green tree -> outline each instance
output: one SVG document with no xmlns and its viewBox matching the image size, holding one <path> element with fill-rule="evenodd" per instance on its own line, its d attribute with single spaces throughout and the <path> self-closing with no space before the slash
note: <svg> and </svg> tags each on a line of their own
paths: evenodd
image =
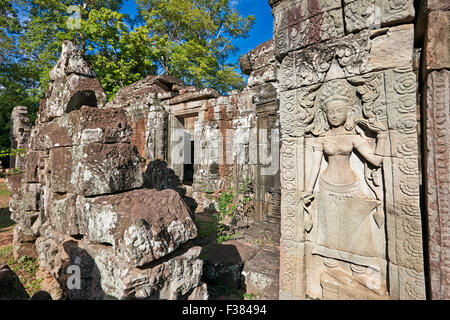
<svg viewBox="0 0 450 320">
<path fill-rule="evenodd" d="M 22 27 L 19 21 L 17 10 L 11 1 L 0 0 L 0 150 L 4 150 L 10 148 L 10 115 L 14 106 L 19 105 L 23 105 L 28 106 L 31 111 L 35 110 L 37 106 L 29 97 L 28 90 L 34 88 L 35 80 L 30 72 L 26 62 L 21 55 L 17 47 L 17 39 L 20 35 L 22 31 Z M 3 164 L 7 165 L 8 160 L 6 157 Z"/>
<path fill-rule="evenodd" d="M 123 1 L 109 0 L 57 0 L 16 0 L 16 3 L 21 12 L 25 14 L 26 18 L 23 24 L 24 31 L 20 38 L 20 42 L 19 46 L 29 63 L 32 72 L 37 75 L 39 82 L 39 91 L 35 93 L 38 99 L 42 97 L 49 84 L 49 72 L 56 62 L 60 54 L 61 47 L 63 40 L 70 40 L 75 42 L 80 48 L 83 53 L 88 54 L 88 49 L 92 32 L 89 32 L 91 27 L 107 38 L 115 35 L 109 32 L 105 33 L 99 31 L 103 25 L 103 21 L 99 21 L 100 26 L 88 26 L 88 23 L 97 22 L 93 19 L 89 19 L 92 11 L 95 15 L 98 10 L 108 10 L 115 13 L 120 10 Z M 74 18 L 78 18 L 79 25 L 72 23 Z M 104 40 L 103 44 L 107 45 L 108 41 Z"/>
<path fill-rule="evenodd" d="M 240 89 L 244 83 L 243 77 L 236 71 L 237 65 L 227 64 L 227 60 L 237 49 L 233 44 L 234 39 L 247 37 L 248 33 L 254 22 L 254 16 L 243 17 L 231 5 L 229 0 L 137 0 L 139 15 L 132 21 L 128 15 L 120 13 L 123 0 L 0 0 L 0 147 L 9 148 L 9 125 L 10 113 L 15 105 L 27 105 L 33 122 L 39 103 L 49 85 L 49 72 L 58 59 L 63 40 L 72 40 L 78 45 L 91 63 L 109 98 L 113 97 L 119 89 L 151 74 L 167 74 L 181 78 L 187 83 L 201 88 L 210 87 L 224 93 L 232 89 Z M 79 25 L 74 28 L 68 22 L 77 14 Z"/>
<path fill-rule="evenodd" d="M 135 29 L 144 28 L 148 33 L 149 40 L 154 49 L 153 57 L 157 57 L 156 64 L 164 73 L 181 78 L 187 83 L 201 88 L 206 87 L 212 87 L 223 93 L 233 89 L 239 89 L 244 85 L 244 79 L 236 71 L 237 66 L 226 63 L 227 58 L 238 49 L 233 44 L 233 40 L 241 37 L 246 38 L 254 22 L 254 16 L 242 17 L 237 10 L 232 7 L 229 0 L 138 0 L 138 7 L 143 24 Z"/>
<path fill-rule="evenodd" d="M 86 43 L 85 52 L 95 71 L 99 80 L 110 98 L 121 88 L 141 79 L 147 75 L 156 73 L 156 67 L 154 63 L 153 49 L 145 33 L 145 27 L 130 31 L 127 22 L 129 20 L 127 16 L 118 12 L 105 8 L 90 10 L 87 20 L 82 21 L 82 32 L 86 38 Z"/>
</svg>

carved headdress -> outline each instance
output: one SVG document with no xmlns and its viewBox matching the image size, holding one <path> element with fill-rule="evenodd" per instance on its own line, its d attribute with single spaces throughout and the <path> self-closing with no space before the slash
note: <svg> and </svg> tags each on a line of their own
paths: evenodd
<svg viewBox="0 0 450 320">
<path fill-rule="evenodd" d="M 358 100 L 355 88 L 348 83 L 345 79 L 337 79 L 324 83 L 317 93 L 315 101 L 315 113 L 313 121 L 310 126 L 308 126 L 306 131 L 308 131 L 317 136 L 322 134 L 329 130 L 330 128 L 326 114 L 326 110 L 328 102 L 338 100 L 344 101 L 348 104 L 349 112 L 345 126 L 346 130 L 351 131 L 354 129 L 355 123 L 355 118 L 354 118 L 358 104 Z"/>
</svg>

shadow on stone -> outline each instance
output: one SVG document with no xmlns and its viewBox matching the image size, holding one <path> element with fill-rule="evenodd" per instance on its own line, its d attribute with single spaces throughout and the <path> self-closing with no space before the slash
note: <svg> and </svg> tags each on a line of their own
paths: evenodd
<svg viewBox="0 0 450 320">
<path fill-rule="evenodd" d="M 245 263 L 256 255 L 257 249 L 245 243 L 234 240 L 221 244 L 217 243 L 213 243 L 205 247 L 202 252 L 202 256 L 204 261 L 204 268 L 202 281 L 208 285 L 211 297 L 226 296 L 239 291 L 246 292 L 246 283 L 242 277 L 242 273 Z"/>
<path fill-rule="evenodd" d="M 173 169 L 169 168 L 167 162 L 162 160 L 157 160 L 149 162 L 147 166 L 146 172 L 144 174 L 144 188 L 151 189 L 155 189 L 159 191 L 167 189 L 172 189 L 179 193 L 190 210 L 193 215 L 198 205 L 196 201 L 192 197 L 186 196 L 186 189 L 181 180 L 175 173 Z"/>
<path fill-rule="evenodd" d="M 64 268 L 65 274 L 61 279 L 63 283 L 62 284 L 68 300 L 92 300 L 115 299 L 107 295 L 103 290 L 101 284 L 101 275 L 96 263 L 89 253 L 78 245 L 77 241 L 71 240 L 63 243 L 64 250 L 69 257 L 66 268 Z"/>
<path fill-rule="evenodd" d="M 12 271 L 8 265 L 0 265 L 0 300 L 28 300 L 29 296 L 25 288 L 21 282 L 19 278 L 14 271 Z"/>
<path fill-rule="evenodd" d="M 7 228 L 14 225 L 15 223 L 10 218 L 10 212 L 8 208 L 0 208 L 0 229 Z M 0 232 L 1 234 L 1 229 Z"/>
</svg>

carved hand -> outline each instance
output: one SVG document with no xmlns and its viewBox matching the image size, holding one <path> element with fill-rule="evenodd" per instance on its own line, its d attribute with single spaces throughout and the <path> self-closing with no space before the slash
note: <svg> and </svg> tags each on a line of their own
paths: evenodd
<svg viewBox="0 0 450 320">
<path fill-rule="evenodd" d="M 308 208 L 311 204 L 314 199 L 314 195 L 312 191 L 310 191 L 302 194 L 302 203 L 304 211 L 304 217 L 305 231 L 309 233 L 311 230 L 313 226 L 312 217 L 310 211 L 309 213 L 310 208 Z"/>
<path fill-rule="evenodd" d="M 306 192 L 302 195 L 302 199 L 304 206 L 309 207 L 312 202 L 314 199 L 314 195 L 312 191 L 308 191 L 310 192 Z"/>
</svg>

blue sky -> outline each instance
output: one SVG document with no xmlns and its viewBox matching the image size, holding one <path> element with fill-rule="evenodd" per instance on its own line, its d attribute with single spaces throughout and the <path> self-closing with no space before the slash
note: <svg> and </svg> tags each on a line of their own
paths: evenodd
<svg viewBox="0 0 450 320">
<path fill-rule="evenodd" d="M 270 7 L 267 0 L 231 0 L 231 4 L 244 16 L 255 15 L 255 23 L 247 39 L 236 39 L 233 44 L 240 48 L 236 56 L 231 56 L 228 62 L 238 64 L 238 59 L 240 55 L 244 54 L 253 49 L 260 44 L 271 39 L 272 37 L 273 23 L 273 19 Z M 128 14 L 132 17 L 136 15 L 137 11 L 135 0 L 125 0 L 122 11 L 123 12 Z"/>
</svg>

